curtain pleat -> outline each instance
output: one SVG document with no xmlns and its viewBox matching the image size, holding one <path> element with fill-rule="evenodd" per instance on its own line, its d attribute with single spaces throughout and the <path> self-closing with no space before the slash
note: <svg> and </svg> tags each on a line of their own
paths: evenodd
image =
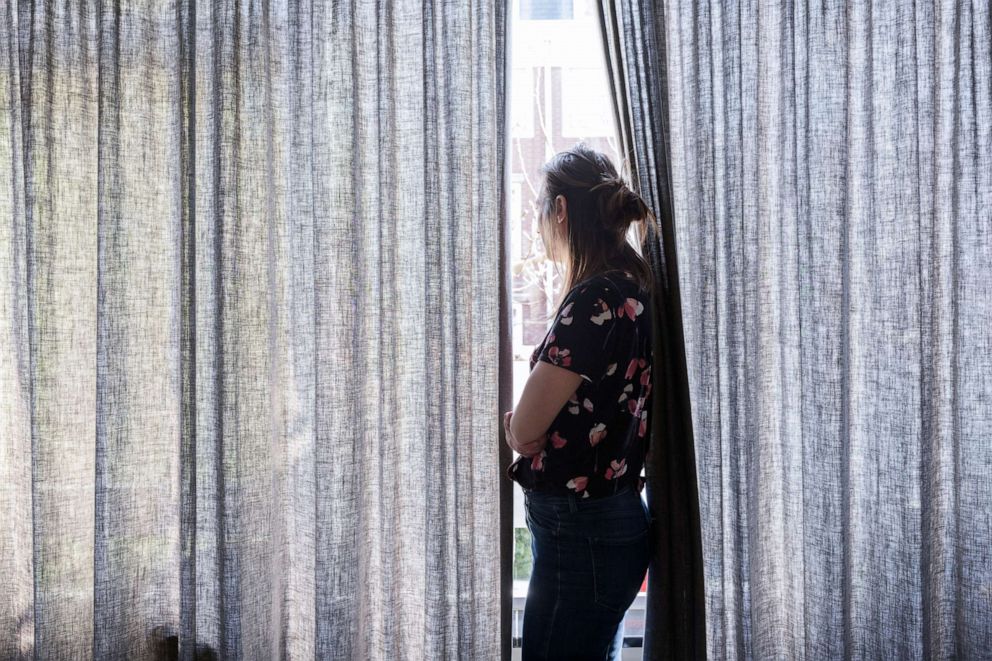
<svg viewBox="0 0 992 661">
<path fill-rule="evenodd" d="M 496 304 L 503 271 L 505 7 L 488 2 L 257 2 L 61 3 L 23 0 L 0 7 L 0 147 L 10 168 L 0 168 L 0 250 L 0 333 L 0 501 L 6 520 L 0 537 L 0 658 L 200 658 L 481 659 L 499 655 L 501 614 L 500 551 L 499 341 L 503 308 Z"/>
<path fill-rule="evenodd" d="M 706 602 L 707 658 L 862 659 L 987 658 L 992 647 L 992 444 L 992 335 L 989 266 L 992 262 L 992 37 L 988 2 L 754 3 L 622 3 L 622 34 L 631 37 L 654 29 L 664 36 L 665 49 L 637 59 L 622 70 L 631 88 L 649 71 L 666 71 L 667 86 L 646 96 L 628 95 L 632 106 L 668 107 L 672 195 L 698 471 Z"/>
</svg>

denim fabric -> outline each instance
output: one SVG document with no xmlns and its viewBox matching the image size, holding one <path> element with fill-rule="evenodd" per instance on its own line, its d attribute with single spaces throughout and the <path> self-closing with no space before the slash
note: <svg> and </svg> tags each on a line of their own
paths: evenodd
<svg viewBox="0 0 992 661">
<path fill-rule="evenodd" d="M 635 598 L 645 575 L 651 554 L 650 513 L 639 493 L 631 487 L 626 487 L 614 495 L 595 499 L 580 498 L 574 494 L 552 494 L 530 490 L 524 492 L 527 524 L 531 533 L 533 564 L 524 611 L 522 634 L 522 661 L 537 661 L 557 659 L 600 661 L 619 661 L 623 635 L 622 621 L 626 611 Z"/>
</svg>

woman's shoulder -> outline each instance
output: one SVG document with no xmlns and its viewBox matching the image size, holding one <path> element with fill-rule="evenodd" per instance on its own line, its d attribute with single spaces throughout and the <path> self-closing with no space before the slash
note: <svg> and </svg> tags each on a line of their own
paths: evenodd
<svg viewBox="0 0 992 661">
<path fill-rule="evenodd" d="M 599 298 L 606 302 L 612 307 L 624 304 L 628 298 L 633 298 L 645 305 L 648 300 L 648 292 L 642 288 L 640 284 L 629 271 L 619 270 L 612 270 L 595 274 L 574 286 L 569 298 L 580 299 Z"/>
</svg>

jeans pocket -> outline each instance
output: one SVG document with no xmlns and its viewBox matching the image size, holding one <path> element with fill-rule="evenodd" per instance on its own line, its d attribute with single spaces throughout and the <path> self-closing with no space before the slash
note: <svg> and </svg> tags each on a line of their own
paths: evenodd
<svg viewBox="0 0 992 661">
<path fill-rule="evenodd" d="M 622 613 L 627 610 L 636 597 L 648 568 L 650 547 L 649 530 L 646 528 L 637 533 L 620 537 L 589 537 L 589 542 L 593 574 L 594 601 L 597 605 L 616 612 Z"/>
<path fill-rule="evenodd" d="M 525 504 L 525 517 L 532 534 L 537 534 L 556 535 L 558 531 L 558 521 L 553 509 L 535 504 L 532 501 Z"/>
</svg>

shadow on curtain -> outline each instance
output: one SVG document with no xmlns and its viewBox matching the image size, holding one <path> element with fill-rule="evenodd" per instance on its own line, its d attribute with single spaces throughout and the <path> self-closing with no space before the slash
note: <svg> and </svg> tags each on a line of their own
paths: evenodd
<svg viewBox="0 0 992 661">
<path fill-rule="evenodd" d="M 479 0 L 456 2 L 256 2 L 175 0 L 155 3 L 18 0 L 0 5 L 0 289 L 0 658 L 142 659 L 175 652 L 180 658 L 391 659 L 493 658 L 500 648 L 499 462 L 496 347 L 499 339 L 500 235 L 504 223 L 505 17 L 503 4 Z"/>
<path fill-rule="evenodd" d="M 715 659 L 988 659 L 992 645 L 992 284 L 992 39 L 989 2 L 925 3 L 701 3 L 616 2 L 614 80 L 620 87 L 642 186 L 670 186 L 697 459 L 705 585 L 707 658 Z M 663 154 L 670 145 L 670 180 L 663 167 L 643 168 L 640 159 Z"/>
</svg>

